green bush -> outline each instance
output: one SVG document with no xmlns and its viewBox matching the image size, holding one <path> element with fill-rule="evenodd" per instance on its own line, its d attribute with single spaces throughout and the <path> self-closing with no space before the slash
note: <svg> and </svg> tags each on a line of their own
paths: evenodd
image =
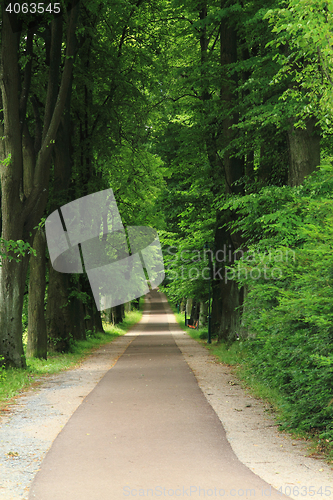
<svg viewBox="0 0 333 500">
<path fill-rule="evenodd" d="M 246 363 L 259 380 L 271 388 L 277 388 L 283 397 L 282 415 L 284 426 L 308 431 L 314 429 L 319 430 L 324 439 L 333 440 L 333 263 L 332 255 L 333 243 L 333 172 L 331 167 L 325 166 L 308 178 L 302 187 L 266 187 L 259 193 L 233 199 L 226 205 L 239 213 L 239 220 L 232 225 L 235 230 L 242 230 L 248 241 L 246 254 L 229 270 L 236 275 L 240 286 L 245 286 L 247 291 L 244 307 L 243 321 L 248 333 Z"/>
</svg>

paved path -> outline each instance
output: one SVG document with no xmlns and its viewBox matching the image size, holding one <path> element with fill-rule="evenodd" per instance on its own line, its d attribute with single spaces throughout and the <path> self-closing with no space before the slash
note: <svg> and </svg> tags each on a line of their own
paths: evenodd
<svg viewBox="0 0 333 500">
<path fill-rule="evenodd" d="M 168 321 L 169 306 L 161 300 L 159 292 L 150 292 L 148 300 L 150 307 L 149 315 L 129 333 L 134 339 L 124 353 L 77 409 L 51 447 L 30 489 L 29 500 L 120 500 L 126 498 L 239 498 L 248 499 L 269 497 L 274 500 L 287 498 L 277 492 L 239 461 L 228 443 L 222 424 L 202 393 L 192 372 L 185 361 L 170 332 Z"/>
</svg>

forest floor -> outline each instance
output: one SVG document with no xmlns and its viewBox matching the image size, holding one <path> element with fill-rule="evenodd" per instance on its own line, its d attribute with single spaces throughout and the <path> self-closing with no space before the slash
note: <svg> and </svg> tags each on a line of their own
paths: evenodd
<svg viewBox="0 0 333 500">
<path fill-rule="evenodd" d="M 164 297 L 163 300 L 169 328 L 176 343 L 194 374 L 203 393 L 225 428 L 228 440 L 240 461 L 256 474 L 278 490 L 293 498 L 329 499 L 333 494 L 333 470 L 322 460 L 309 457 L 306 441 L 292 439 L 288 434 L 279 432 L 277 424 L 265 403 L 252 397 L 242 389 L 230 368 L 220 363 L 209 352 L 180 329 Z M 8 405 L 0 420 L 0 498 L 4 500 L 28 499 L 28 494 L 32 481 L 52 443 L 84 399 L 124 352 L 136 336 L 138 331 L 150 318 L 146 311 L 141 322 L 128 333 L 95 352 L 77 368 L 45 379 L 42 384 L 17 398 L 15 404 Z M 271 496 L 267 490 L 266 496 Z"/>
</svg>

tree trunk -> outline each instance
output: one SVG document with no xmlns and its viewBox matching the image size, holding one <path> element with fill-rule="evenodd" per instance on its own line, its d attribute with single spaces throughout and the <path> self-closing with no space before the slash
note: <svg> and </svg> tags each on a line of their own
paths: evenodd
<svg viewBox="0 0 333 500">
<path fill-rule="evenodd" d="M 93 306 L 93 318 L 94 328 L 95 332 L 104 332 L 100 311 L 98 311 L 94 303 Z M 123 315 L 122 319 L 123 319 L 125 314 L 124 311 L 124 307 L 123 310 Z"/>
<path fill-rule="evenodd" d="M 81 287 L 83 292 L 87 293 L 87 299 L 84 305 L 85 315 L 84 313 L 85 321 L 85 327 L 87 331 L 91 331 L 93 333 L 98 332 L 96 331 L 104 332 L 100 311 L 97 310 L 89 281 L 86 275 L 80 275 Z"/>
<path fill-rule="evenodd" d="M 73 339 L 78 340 L 82 340 L 86 339 L 86 335 L 84 317 L 84 306 L 81 299 L 75 295 L 70 297 L 69 308 L 71 319 Z M 76 289 L 79 294 L 81 291 L 81 284 L 80 279 L 76 285 Z M 74 283 L 71 287 L 73 291 Z"/>
<path fill-rule="evenodd" d="M 192 309 L 193 299 L 191 298 L 187 298 L 186 303 L 186 312 L 187 318 L 190 318 Z"/>
<path fill-rule="evenodd" d="M 229 341 L 236 339 L 236 334 L 240 331 L 241 325 L 241 311 L 237 308 L 243 304 L 243 288 L 239 289 L 237 284 L 234 280 L 229 280 L 226 282 L 221 280 L 220 283 L 221 291 L 221 295 L 223 298 L 223 314 L 222 314 L 219 332 L 219 340 Z"/>
<path fill-rule="evenodd" d="M 69 303 L 69 275 L 55 271 L 49 262 L 49 279 L 48 294 L 46 312 L 46 325 L 50 349 L 60 352 L 64 352 L 68 351 L 72 337 L 74 338 L 72 325 L 72 321 Z"/>
<path fill-rule="evenodd" d="M 44 308 L 45 292 L 45 273 L 46 269 L 45 262 L 45 252 L 46 242 L 44 230 L 39 229 L 35 236 L 33 246 L 36 252 L 36 256 L 30 255 L 30 270 L 29 283 L 28 306 L 28 331 L 27 356 L 43 359 L 47 359 L 47 335 Z"/>
<path fill-rule="evenodd" d="M 199 328 L 207 326 L 208 318 L 208 303 L 204 301 L 201 301 L 200 304 L 199 324 Z"/>
<path fill-rule="evenodd" d="M 124 305 L 122 304 L 112 308 L 113 312 L 113 322 L 115 325 L 121 323 L 124 317 Z"/>
<path fill-rule="evenodd" d="M 23 347 L 22 336 L 22 313 L 25 284 L 25 280 L 28 264 L 28 257 L 26 256 L 20 262 L 10 261 L 7 259 L 3 259 L 0 269 L 0 312 L 1 346 L 0 357 L 5 358 L 0 360 L 1 365 L 4 364 L 8 367 L 26 368 L 26 364 Z"/>
<path fill-rule="evenodd" d="M 230 212 L 222 212 L 217 214 L 217 221 L 215 237 L 215 246 L 217 250 L 225 251 L 228 255 L 228 259 L 222 262 L 217 263 L 217 267 L 221 269 L 222 279 L 218 277 L 220 294 L 222 303 L 220 322 L 218 330 L 219 340 L 225 339 L 229 337 L 232 329 L 236 331 L 239 326 L 240 318 L 237 308 L 241 300 L 241 292 L 238 288 L 237 283 L 231 280 L 226 280 L 225 265 L 229 265 L 234 261 L 229 259 L 229 249 L 231 249 L 231 254 L 242 245 L 242 239 L 240 234 L 229 234 L 221 225 L 233 219 L 234 214 Z M 232 151 L 228 150 L 223 157 L 223 162 L 225 181 L 225 194 L 241 194 L 243 191 L 243 182 L 240 182 L 245 172 L 245 159 L 234 156 Z M 223 134 L 220 139 L 223 147 L 228 146 L 235 136 L 232 126 L 238 122 L 238 115 L 227 113 L 233 104 L 234 99 L 233 90 L 237 85 L 237 75 L 222 84 L 221 89 L 221 100 L 227 116 L 223 119 Z M 223 19 L 221 23 L 220 33 L 221 67 L 237 62 L 237 33 L 235 28 L 229 25 L 229 19 Z"/>
<path fill-rule="evenodd" d="M 60 87 L 58 77 L 60 70 L 63 33 L 61 18 L 55 18 L 51 23 L 51 40 L 49 74 L 44 113 L 44 128 L 40 123 L 36 123 L 36 131 L 42 131 L 42 137 L 36 137 L 39 148 L 36 158 L 28 158 L 29 152 L 33 154 L 30 148 L 26 118 L 31 79 L 33 32 L 29 30 L 25 41 L 27 60 L 23 71 L 24 77 L 22 82 L 19 64 L 20 32 L 12 29 L 9 15 L 2 5 L 2 30 L 0 83 L 3 103 L 4 127 L 4 147 L 6 160 L 1 164 L 1 187 L 2 237 L 6 240 L 23 240 L 31 244 L 38 224 L 46 206 L 52 149 L 64 108 L 74 62 L 75 44 L 75 31 L 78 14 L 78 3 L 72 7 L 68 26 L 66 56 Z M 22 314 L 23 300 L 28 261 L 27 255 L 18 263 L 3 258 L 0 272 L 0 356 L 4 356 L 5 366 L 26 367 L 22 343 Z M 35 171 L 28 175 L 25 169 L 31 169 L 33 165 Z M 15 22 L 17 18 L 15 14 L 10 14 Z M 33 178 L 32 185 L 28 185 Z M 22 88 L 21 97 L 19 92 Z"/>
<path fill-rule="evenodd" d="M 256 174 L 259 187 L 269 185 L 287 185 L 289 164 L 289 149 L 287 132 L 279 131 L 275 126 L 271 125 L 270 126 L 266 126 L 262 133 L 263 142 L 260 148 L 260 160 L 258 169 Z"/>
<path fill-rule="evenodd" d="M 305 177 L 313 172 L 320 164 L 320 136 L 315 126 L 316 120 L 315 118 L 309 118 L 306 124 L 306 129 L 296 128 L 293 125 L 288 132 L 289 148 L 290 160 L 289 167 L 288 184 L 291 186 L 297 186 L 303 183 Z"/>
<path fill-rule="evenodd" d="M 212 296 L 211 319 L 211 330 L 212 334 L 218 334 L 221 321 L 222 314 L 223 308 L 223 299 L 221 295 L 220 284 L 217 279 L 212 281 Z"/>
<path fill-rule="evenodd" d="M 75 297 L 71 297 L 69 305 L 69 309 L 71 317 L 73 340 L 86 340 L 86 335 L 84 321 L 84 309 L 82 301 Z"/>
<path fill-rule="evenodd" d="M 191 325 L 195 325 L 199 318 L 200 308 L 200 303 L 195 300 L 193 300 L 191 309 L 190 316 L 189 324 Z"/>
</svg>

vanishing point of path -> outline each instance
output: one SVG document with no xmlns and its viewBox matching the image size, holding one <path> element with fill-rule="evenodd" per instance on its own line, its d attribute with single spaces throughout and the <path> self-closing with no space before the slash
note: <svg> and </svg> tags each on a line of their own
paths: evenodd
<svg viewBox="0 0 333 500">
<path fill-rule="evenodd" d="M 114 366 L 106 374 L 78 408 L 53 443 L 30 489 L 29 500 L 118 500 L 126 498 L 239 498 L 248 499 L 268 497 L 274 500 L 287 498 L 277 492 L 240 462 L 232 450 L 220 420 L 204 396 L 191 370 L 185 361 L 169 329 L 168 316 L 170 308 L 158 292 L 154 291 L 149 294 L 150 309 L 147 321 L 140 323 L 130 331 L 133 340 Z"/>
</svg>

